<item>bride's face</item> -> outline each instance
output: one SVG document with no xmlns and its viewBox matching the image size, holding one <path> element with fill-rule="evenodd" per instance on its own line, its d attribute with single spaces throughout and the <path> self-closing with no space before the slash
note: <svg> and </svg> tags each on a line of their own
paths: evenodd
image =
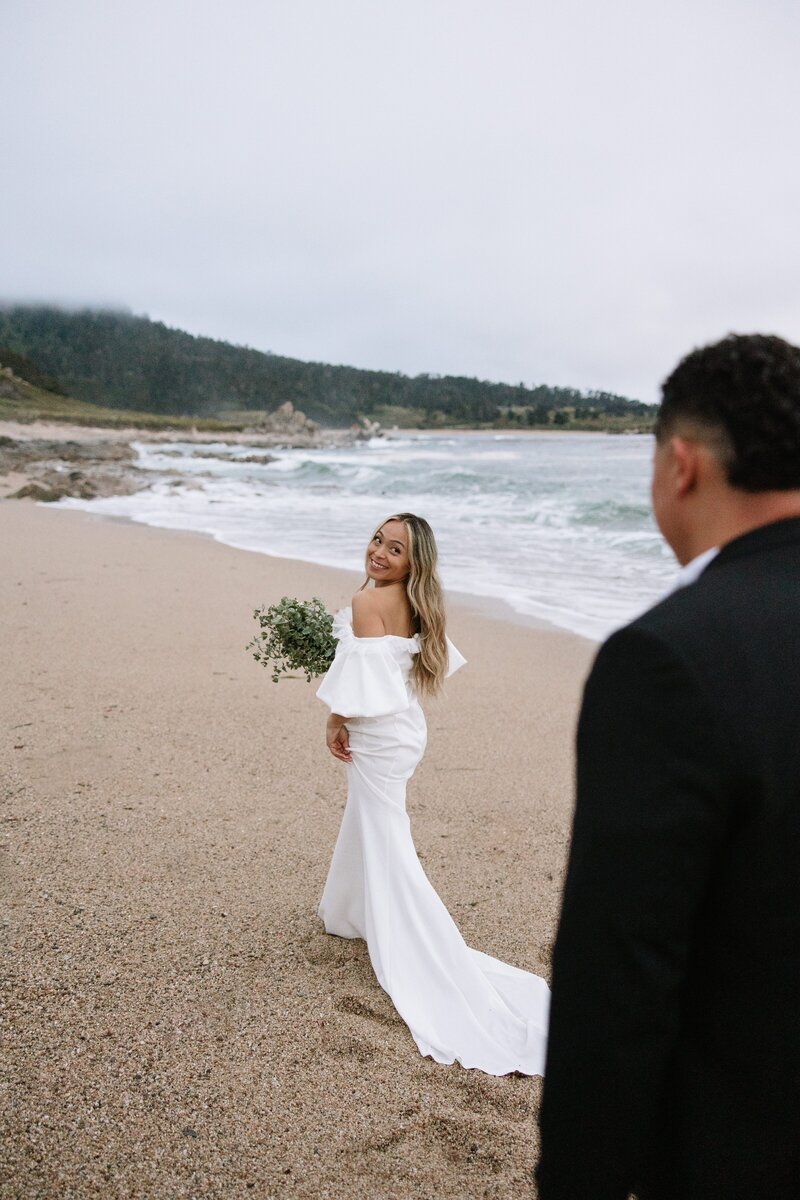
<svg viewBox="0 0 800 1200">
<path fill-rule="evenodd" d="M 391 520 L 385 523 L 376 533 L 367 548 L 365 566 L 368 577 L 374 581 L 377 587 L 404 581 L 408 576 L 410 567 L 408 545 L 408 532 L 403 522 Z"/>
</svg>

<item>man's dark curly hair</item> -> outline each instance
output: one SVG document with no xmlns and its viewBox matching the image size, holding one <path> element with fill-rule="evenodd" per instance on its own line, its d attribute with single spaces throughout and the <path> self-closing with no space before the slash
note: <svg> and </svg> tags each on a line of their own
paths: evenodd
<svg viewBox="0 0 800 1200">
<path fill-rule="evenodd" d="M 708 437 L 720 453 L 730 485 L 752 493 L 800 488 L 800 349 L 776 336 L 731 334 L 717 343 L 694 351 L 682 360 L 662 386 L 662 403 L 656 420 L 656 436 L 660 441 L 686 427 Z"/>
</svg>

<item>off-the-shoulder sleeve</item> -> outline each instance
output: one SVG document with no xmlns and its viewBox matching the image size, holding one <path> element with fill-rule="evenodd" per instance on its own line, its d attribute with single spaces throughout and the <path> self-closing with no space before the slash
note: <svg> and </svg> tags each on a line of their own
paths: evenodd
<svg viewBox="0 0 800 1200">
<path fill-rule="evenodd" d="M 351 634 L 339 639 L 335 657 L 316 694 L 332 711 L 348 718 L 389 716 L 409 708 L 409 696 L 400 666 L 384 638 L 357 638 Z"/>
<path fill-rule="evenodd" d="M 446 641 L 448 652 L 448 666 L 445 677 L 448 678 L 464 665 L 467 661 L 461 654 L 448 637 L 446 637 Z"/>
</svg>

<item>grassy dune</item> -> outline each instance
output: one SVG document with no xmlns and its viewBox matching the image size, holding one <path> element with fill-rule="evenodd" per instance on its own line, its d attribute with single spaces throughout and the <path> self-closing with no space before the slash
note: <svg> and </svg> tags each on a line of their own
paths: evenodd
<svg viewBox="0 0 800 1200">
<path fill-rule="evenodd" d="M 16 376 L 1 372 L 0 377 L 0 420 L 30 423 L 35 421 L 62 422 L 77 425 L 117 428 L 137 428 L 151 430 L 182 430 L 195 429 L 205 431 L 233 432 L 243 429 L 242 423 L 208 418 L 198 418 L 138 412 L 101 406 L 40 389 Z"/>
</svg>

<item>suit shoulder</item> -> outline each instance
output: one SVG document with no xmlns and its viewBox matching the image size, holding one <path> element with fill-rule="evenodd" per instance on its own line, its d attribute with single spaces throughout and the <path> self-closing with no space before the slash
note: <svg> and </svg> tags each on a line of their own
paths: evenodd
<svg viewBox="0 0 800 1200">
<path fill-rule="evenodd" d="M 692 648 L 681 635 L 682 626 L 674 625 L 658 614 L 655 619 L 649 613 L 612 634 L 599 650 L 585 684 L 580 726 L 585 727 L 588 714 L 606 713 L 603 722 L 613 710 L 615 721 L 622 720 L 633 724 L 646 719 L 669 724 L 691 699 L 699 711 L 707 712 L 710 701 L 701 666 Z"/>
<path fill-rule="evenodd" d="M 701 628 L 705 622 L 714 620 L 718 612 L 718 600 L 715 587 L 702 578 L 698 581 L 680 588 L 667 596 L 632 622 L 628 628 L 667 642 L 675 641 L 682 642 L 693 632 Z"/>
<path fill-rule="evenodd" d="M 654 660 L 679 660 L 681 656 L 677 651 L 680 645 L 680 638 L 672 635 L 670 629 L 660 628 L 660 621 L 651 621 L 649 612 L 611 634 L 600 647 L 596 656 L 592 674 L 604 673 L 608 669 L 616 670 L 626 663 L 634 674 L 647 671 Z"/>
<path fill-rule="evenodd" d="M 705 664 L 719 656 L 721 643 L 726 644 L 729 636 L 726 612 L 730 600 L 716 575 L 702 578 L 672 593 L 610 637 L 603 647 L 604 658 L 636 656 L 681 664 L 690 675 L 697 677 L 705 673 Z"/>
</svg>

